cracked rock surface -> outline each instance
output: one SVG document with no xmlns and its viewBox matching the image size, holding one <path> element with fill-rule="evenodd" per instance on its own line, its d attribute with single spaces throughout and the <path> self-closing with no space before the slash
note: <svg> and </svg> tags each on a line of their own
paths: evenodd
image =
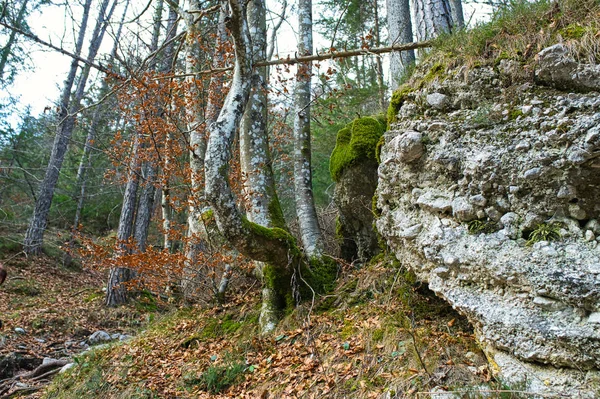
<svg viewBox="0 0 600 399">
<path fill-rule="evenodd" d="M 564 393 L 590 399 L 600 392 L 600 171 L 600 99 L 594 81 L 595 66 L 576 64 L 558 45 L 540 52 L 536 73 L 523 82 L 522 72 L 502 62 L 497 68 L 487 67 L 450 70 L 424 88 L 412 91 L 399 109 L 398 120 L 386 134 L 378 174 L 377 206 L 382 211 L 376 227 L 395 254 L 438 294 L 471 320 L 489 358 L 504 378 L 541 393 Z M 434 100 L 441 98 L 438 94 L 444 95 L 444 107 Z"/>
</svg>

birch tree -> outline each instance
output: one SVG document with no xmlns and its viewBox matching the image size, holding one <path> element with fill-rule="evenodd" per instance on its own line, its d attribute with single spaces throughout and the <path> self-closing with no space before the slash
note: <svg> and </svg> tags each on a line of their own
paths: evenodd
<svg viewBox="0 0 600 399">
<path fill-rule="evenodd" d="M 305 252 L 309 258 L 315 257 L 320 258 L 323 254 L 323 237 L 319 226 L 312 188 L 311 153 L 311 133 L 310 116 L 311 94 L 312 62 L 298 64 L 296 76 L 294 118 L 294 152 L 293 156 L 296 211 L 300 228 L 300 233 Z M 298 53 L 302 56 L 311 55 L 313 46 L 312 23 L 312 0 L 298 0 L 298 14 L 299 34 Z"/>
<path fill-rule="evenodd" d="M 400 43 L 408 43 L 413 41 L 413 33 L 409 0 L 386 0 L 387 12 L 387 18 L 389 34 L 388 39 L 390 46 Z M 396 89 L 399 84 L 399 78 L 405 73 L 406 69 L 415 62 L 415 56 L 414 49 L 402 52 L 392 52 L 390 59 L 390 84 L 392 89 Z"/>
<path fill-rule="evenodd" d="M 294 239 L 286 230 L 278 227 L 269 228 L 250 221 L 240 210 L 229 183 L 229 170 L 235 133 L 244 115 L 251 94 L 253 69 L 252 46 L 246 15 L 245 4 L 239 0 L 229 0 L 230 10 L 228 25 L 233 39 L 235 60 L 230 88 L 216 121 L 210 125 L 205 163 L 206 183 L 206 196 L 213 208 L 218 227 L 225 237 L 238 251 L 254 260 L 266 263 L 263 268 L 264 284 L 275 296 L 263 298 L 263 307 L 267 307 L 269 312 L 278 316 L 285 309 L 295 306 L 293 282 L 303 280 L 317 289 L 317 285 L 324 285 L 324 279 L 331 277 L 330 268 L 308 268 Z M 269 330 L 272 326 L 265 325 L 262 329 Z"/>
</svg>

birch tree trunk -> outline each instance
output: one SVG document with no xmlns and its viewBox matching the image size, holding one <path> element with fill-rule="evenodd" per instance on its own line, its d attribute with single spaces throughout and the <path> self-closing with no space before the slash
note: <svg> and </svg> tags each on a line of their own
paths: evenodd
<svg viewBox="0 0 600 399">
<path fill-rule="evenodd" d="M 266 91 L 267 67 L 259 67 L 254 69 L 252 76 L 252 86 L 248 102 L 240 126 L 240 157 L 242 173 L 245 177 L 244 184 L 245 198 L 249 206 L 247 216 L 248 220 L 268 228 L 276 227 L 285 229 L 285 223 L 280 205 L 277 197 L 271 164 L 267 126 L 267 96 Z M 287 282 L 290 292 L 279 290 L 263 277 L 265 265 L 261 262 L 255 262 L 257 276 L 263 280 L 262 303 L 260 322 L 262 332 L 269 332 L 274 329 L 279 318 L 279 311 L 285 304 L 285 295 L 291 294 L 291 281 Z M 261 60 L 266 59 L 266 10 L 264 0 L 251 0 L 248 4 L 248 11 L 247 20 L 250 27 L 252 46 L 252 56 L 254 60 Z"/>
<path fill-rule="evenodd" d="M 387 18 L 389 34 L 388 42 L 390 46 L 401 43 L 409 43 L 413 41 L 413 34 L 410 9 L 409 0 L 387 0 Z M 390 60 L 390 85 L 393 91 L 399 86 L 399 80 L 404 74 L 407 68 L 415 62 L 415 56 L 414 49 L 402 52 L 392 52 Z"/>
<path fill-rule="evenodd" d="M 416 27 L 417 41 L 424 41 L 436 37 L 440 34 L 450 32 L 453 25 L 452 15 L 449 0 L 412 0 L 413 11 Z"/>
<path fill-rule="evenodd" d="M 229 27 L 233 38 L 235 54 L 235 62 L 230 89 L 216 121 L 210 125 L 205 164 L 207 199 L 213 207 L 216 220 L 220 230 L 229 242 L 243 254 L 255 260 L 266 262 L 278 269 L 288 270 L 291 266 L 289 260 L 297 255 L 293 237 L 283 229 L 275 228 L 266 228 L 250 221 L 240 212 L 229 183 L 229 163 L 232 158 L 232 147 L 236 132 L 244 113 L 250 92 L 252 76 L 252 57 L 248 26 L 246 22 L 244 3 L 240 0 L 229 0 L 230 10 Z"/>
<path fill-rule="evenodd" d="M 309 258 L 321 257 L 323 252 L 323 240 L 314 203 L 312 187 L 310 110 L 311 94 L 312 62 L 303 64 L 298 64 L 296 76 L 295 96 L 294 145 L 294 177 L 296 208 L 299 224 L 301 237 L 305 252 Z M 311 55 L 313 46 L 312 29 L 312 0 L 299 0 L 298 5 L 299 35 L 298 54 L 302 56 Z"/>
<path fill-rule="evenodd" d="M 75 124 L 75 116 L 79 109 L 91 67 L 87 63 L 83 69 L 72 102 L 70 96 L 78 65 L 77 61 L 73 59 L 70 71 L 64 86 L 61 101 L 59 115 L 59 123 L 49 162 L 44 179 L 41 184 L 40 189 L 33 216 L 26 234 L 24 245 L 25 252 L 29 254 L 38 254 L 42 251 L 44 229 L 45 230 L 52 200 L 62 165 Z M 87 59 L 93 61 L 97 55 L 106 27 L 107 22 L 114 9 L 114 4 L 109 15 L 105 15 L 109 0 L 104 0 L 91 40 Z M 91 0 L 86 0 L 83 17 L 75 52 L 79 56 L 83 44 Z"/>
<path fill-rule="evenodd" d="M 198 263 L 198 254 L 207 248 L 207 233 L 202 216 L 202 207 L 205 202 L 204 195 L 204 164 L 206 149 L 206 135 L 202 127 L 203 122 L 208 126 L 215 121 L 220 111 L 221 105 L 216 94 L 223 90 L 223 77 L 213 73 L 210 80 L 208 102 L 206 109 L 206 120 L 199 100 L 201 94 L 196 83 L 195 77 L 191 75 L 187 76 L 189 94 L 188 123 L 187 127 L 190 133 L 190 147 L 191 193 L 189 198 L 188 221 L 188 236 L 186 252 L 186 260 L 181 284 L 185 301 L 193 302 L 203 277 L 201 267 Z M 196 11 L 200 10 L 200 4 L 199 0 L 192 0 L 189 11 L 186 15 L 187 36 L 186 41 L 186 73 L 191 74 L 199 70 L 197 61 L 201 51 L 197 37 L 201 32 L 200 20 L 196 20 Z M 224 60 L 222 45 L 227 39 L 225 24 L 227 2 L 221 0 L 218 21 L 218 28 L 212 65 L 215 69 L 223 66 Z"/>
</svg>

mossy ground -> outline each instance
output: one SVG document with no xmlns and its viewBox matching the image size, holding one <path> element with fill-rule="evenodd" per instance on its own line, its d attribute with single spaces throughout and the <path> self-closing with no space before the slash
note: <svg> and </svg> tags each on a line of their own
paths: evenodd
<svg viewBox="0 0 600 399">
<path fill-rule="evenodd" d="M 78 358 L 76 366 L 56 380 L 45 393 L 46 398 L 73 398 L 85 392 L 86 398 L 145 398 L 262 397 L 268 393 L 271 397 L 365 398 L 378 396 L 386 392 L 416 397 L 419 392 L 426 392 L 436 385 L 450 385 L 463 388 L 478 385 L 489 379 L 489 372 L 468 323 L 448 306 L 416 281 L 413 275 L 385 257 L 379 257 L 379 261 L 358 271 L 344 270 L 335 291 L 305 302 L 284 319 L 272 335 L 262 336 L 258 332 L 259 289 L 248 291 L 245 296 L 236 295 L 232 302 L 219 308 L 207 309 L 196 307 L 181 310 L 162 317 L 132 340 Z M 475 364 L 472 357 L 464 357 L 469 351 L 476 354 Z M 432 380 L 431 375 L 443 375 Z"/>
</svg>

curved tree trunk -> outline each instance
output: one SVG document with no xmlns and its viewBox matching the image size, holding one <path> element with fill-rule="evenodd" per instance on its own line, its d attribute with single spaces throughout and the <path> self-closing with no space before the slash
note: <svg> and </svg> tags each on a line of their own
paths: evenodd
<svg viewBox="0 0 600 399">
<path fill-rule="evenodd" d="M 323 239 L 319 224 L 312 190 L 310 113 L 311 93 L 312 63 L 298 64 L 296 77 L 295 96 L 294 147 L 294 177 L 296 208 L 299 224 L 301 237 L 305 252 L 309 258 L 321 257 L 323 252 Z M 313 46 L 312 29 L 312 0 L 298 0 L 299 39 L 298 52 L 301 56 L 311 55 Z"/>
<path fill-rule="evenodd" d="M 212 204 L 216 220 L 220 230 L 228 240 L 243 254 L 255 260 L 266 262 L 277 268 L 285 269 L 289 267 L 288 257 L 294 257 L 295 246 L 293 237 L 283 230 L 276 228 L 269 229 L 248 221 L 239 210 L 229 183 L 229 163 L 232 158 L 232 147 L 236 131 L 243 116 L 250 93 L 252 74 L 252 58 L 248 28 L 245 17 L 245 9 L 241 0 L 229 0 L 231 12 L 229 20 L 229 26 L 233 37 L 235 53 L 234 71 L 230 89 L 226 97 L 222 108 L 216 121 L 210 125 L 205 164 L 207 200 Z"/>
<path fill-rule="evenodd" d="M 63 86 L 57 118 L 59 123 L 46 173 L 40 187 L 32 219 L 29 224 L 24 243 L 24 250 L 27 254 L 38 255 L 42 250 L 44 232 L 47 226 L 47 220 L 54 192 L 67 148 L 72 130 L 73 118 L 69 117 L 69 108 L 71 97 L 71 92 L 78 68 L 78 61 L 73 58 L 69 72 Z M 74 54 L 80 56 L 82 49 L 92 0 L 86 0 L 83 10 L 82 20 L 75 48 Z"/>
<path fill-rule="evenodd" d="M 409 43 L 413 41 L 413 34 L 410 9 L 409 0 L 387 0 L 387 16 L 389 35 L 388 41 L 390 46 L 401 43 Z M 415 56 L 414 49 L 402 52 L 392 52 L 390 62 L 390 86 L 394 91 L 399 85 L 399 80 L 404 74 L 407 68 L 415 62 Z"/>
</svg>

